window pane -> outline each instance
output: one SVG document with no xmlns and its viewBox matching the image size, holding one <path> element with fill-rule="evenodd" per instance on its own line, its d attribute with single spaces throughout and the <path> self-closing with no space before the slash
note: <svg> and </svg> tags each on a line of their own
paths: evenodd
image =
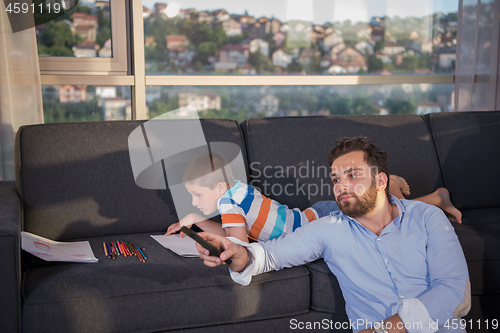
<svg viewBox="0 0 500 333">
<path fill-rule="evenodd" d="M 111 30 L 110 5 L 109 0 L 104 1 L 86 0 L 82 0 L 74 9 L 57 19 L 36 27 L 36 32 L 39 56 L 54 56 L 77 57 L 91 58 L 95 57 L 112 58 Z"/>
<path fill-rule="evenodd" d="M 130 96 L 131 90 L 129 86 L 102 86 L 68 85 L 42 85 L 42 91 L 44 118 L 44 123 L 67 122 L 90 121 L 115 120 L 131 120 L 131 101 Z"/>
<path fill-rule="evenodd" d="M 201 118 L 218 118 L 235 119 L 239 121 L 252 117 L 283 116 L 338 115 L 358 115 L 421 114 L 437 112 L 452 111 L 454 84 L 404 84 L 402 85 L 363 85 L 341 86 L 207 86 L 202 87 L 192 86 L 146 86 L 146 101 L 149 111 L 149 119 L 153 118 L 159 115 L 188 105 L 195 104 Z"/>
<path fill-rule="evenodd" d="M 398 2 L 353 0 L 311 1 L 286 0 L 270 1 L 266 0 L 242 1 L 216 0 L 208 2 L 199 0 L 180 0 L 167 4 L 149 0 L 143 0 L 143 7 L 146 72 L 150 74 L 237 74 L 241 75 L 264 74 L 320 75 L 357 74 L 419 74 L 450 73 L 454 71 L 456 43 L 458 0 L 431 0 Z"/>
</svg>

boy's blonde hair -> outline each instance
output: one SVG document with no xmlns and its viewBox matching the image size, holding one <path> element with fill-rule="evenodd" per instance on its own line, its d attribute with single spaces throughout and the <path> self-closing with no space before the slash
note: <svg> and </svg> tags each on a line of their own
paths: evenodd
<svg viewBox="0 0 500 333">
<path fill-rule="evenodd" d="M 203 154 L 194 159 L 187 167 L 183 176 L 183 184 L 194 184 L 212 189 L 214 189 L 218 183 L 225 183 L 232 187 L 235 182 L 232 171 L 226 160 L 219 154 L 210 151 Z"/>
</svg>

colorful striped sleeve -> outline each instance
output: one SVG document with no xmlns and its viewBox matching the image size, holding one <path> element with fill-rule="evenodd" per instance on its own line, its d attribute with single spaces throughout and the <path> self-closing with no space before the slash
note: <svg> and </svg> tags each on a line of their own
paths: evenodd
<svg viewBox="0 0 500 333">
<path fill-rule="evenodd" d="M 303 211 L 305 214 L 309 222 L 311 222 L 318 219 L 319 218 L 318 214 L 315 209 L 311 208 L 308 208 Z"/>
</svg>

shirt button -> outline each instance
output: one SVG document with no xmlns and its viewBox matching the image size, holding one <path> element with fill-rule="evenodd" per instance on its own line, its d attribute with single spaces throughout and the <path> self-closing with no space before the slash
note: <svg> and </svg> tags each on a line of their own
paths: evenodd
<svg viewBox="0 0 500 333">
<path fill-rule="evenodd" d="M 385 261 L 386 264 L 389 262 L 387 258 Z"/>
<path fill-rule="evenodd" d="M 400 296 L 401 299 L 404 299 L 404 296 Z"/>
<path fill-rule="evenodd" d="M 379 238 L 378 237 L 377 242 L 381 242 L 381 239 Z"/>
</svg>

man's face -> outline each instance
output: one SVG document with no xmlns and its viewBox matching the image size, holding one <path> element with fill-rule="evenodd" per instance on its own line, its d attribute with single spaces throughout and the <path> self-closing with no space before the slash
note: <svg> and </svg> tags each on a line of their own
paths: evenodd
<svg viewBox="0 0 500 333">
<path fill-rule="evenodd" d="M 377 170 L 370 170 L 369 166 L 364 159 L 364 154 L 361 150 L 340 156 L 332 164 L 332 181 L 334 185 L 334 193 L 338 206 L 343 213 L 354 218 L 363 216 L 370 212 L 375 208 L 377 197 L 377 191 L 375 175 L 378 174 Z"/>
</svg>

